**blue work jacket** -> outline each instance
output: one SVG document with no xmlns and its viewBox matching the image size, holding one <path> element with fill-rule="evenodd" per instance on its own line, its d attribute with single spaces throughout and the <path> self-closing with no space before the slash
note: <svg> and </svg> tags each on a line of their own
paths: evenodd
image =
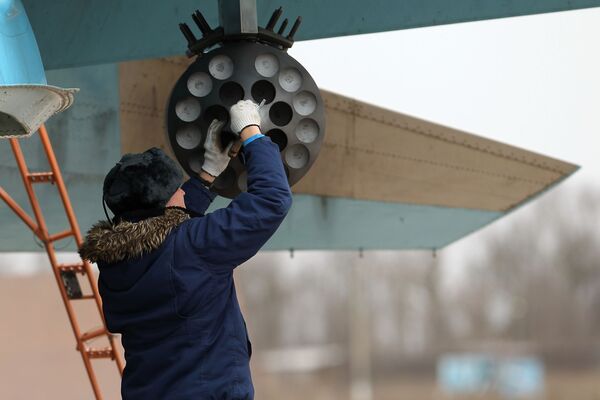
<svg viewBox="0 0 600 400">
<path fill-rule="evenodd" d="M 248 173 L 248 190 L 238 196 L 225 208 L 203 215 L 215 195 L 205 188 L 199 179 L 191 178 L 182 186 L 186 207 L 194 217 L 178 208 L 167 208 L 163 215 L 136 222 L 120 222 L 115 226 L 99 223 L 91 229 L 80 252 L 82 256 L 99 264 L 99 289 L 103 302 L 104 314 L 109 331 L 122 334 L 126 363 L 122 383 L 122 397 L 127 400 L 174 399 L 253 399 L 254 393 L 249 365 L 251 346 L 238 302 L 233 277 L 233 270 L 254 255 L 276 231 L 291 206 L 292 197 L 277 146 L 267 137 L 263 137 L 242 148 Z"/>
</svg>

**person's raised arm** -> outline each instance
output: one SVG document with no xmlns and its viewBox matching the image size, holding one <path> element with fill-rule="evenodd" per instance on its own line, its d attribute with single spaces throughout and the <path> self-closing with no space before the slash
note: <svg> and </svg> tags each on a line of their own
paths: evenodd
<svg viewBox="0 0 600 400">
<path fill-rule="evenodd" d="M 200 216 L 204 215 L 206 211 L 216 196 L 210 189 L 215 177 L 203 169 L 199 174 L 192 176 L 183 184 L 181 188 L 185 194 L 184 199 L 185 207 L 195 216 Z M 205 158 L 204 167 L 216 175 L 220 174 L 222 164 L 226 167 L 229 161 L 229 157 L 225 157 L 221 160 L 216 159 L 209 154 L 205 154 Z M 213 139 L 221 130 L 224 124 L 222 121 L 215 120 L 209 125 L 207 137 Z M 210 146 L 217 144 L 211 141 Z"/>
<path fill-rule="evenodd" d="M 227 208 L 220 209 L 201 218 L 193 218 L 183 226 L 188 242 L 198 256 L 215 269 L 230 270 L 253 256 L 277 230 L 291 206 L 292 196 L 277 146 L 259 132 L 260 118 L 257 105 L 249 100 L 239 102 L 231 108 L 231 122 L 232 130 L 240 129 L 240 137 L 243 142 L 243 148 L 248 176 L 248 190 L 235 198 Z M 229 159 L 227 155 L 229 148 L 222 151 L 218 145 L 218 132 L 213 130 L 205 142 L 205 164 L 202 169 L 213 177 L 218 176 L 227 166 Z"/>
</svg>

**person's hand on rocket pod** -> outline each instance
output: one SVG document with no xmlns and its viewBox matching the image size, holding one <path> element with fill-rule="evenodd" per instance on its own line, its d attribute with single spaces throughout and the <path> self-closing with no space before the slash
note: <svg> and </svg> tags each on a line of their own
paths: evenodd
<svg viewBox="0 0 600 400">
<path fill-rule="evenodd" d="M 208 133 L 204 145 L 205 152 L 204 153 L 204 162 L 202 168 L 202 170 L 214 177 L 218 177 L 227 167 L 230 161 L 230 158 L 228 154 L 230 149 L 233 144 L 233 140 L 223 151 L 220 145 L 220 139 L 221 131 L 225 123 L 225 122 L 214 119 L 208 129 Z"/>
<path fill-rule="evenodd" d="M 235 134 L 240 135 L 244 129 L 250 126 L 255 126 L 260 129 L 261 119 L 259 111 L 260 110 L 260 106 L 251 100 L 240 100 L 230 108 L 231 128 Z"/>
<path fill-rule="evenodd" d="M 232 155 L 237 153 L 237 149 L 231 153 L 232 146 L 236 146 L 236 141 L 232 141 L 224 150 L 221 150 L 220 141 L 220 137 L 221 131 L 225 123 L 216 119 L 210 124 L 208 131 L 207 138 L 204 145 L 205 150 L 204 157 L 205 161 L 201 169 L 213 177 L 219 176 L 227 167 Z M 261 119 L 259 110 L 261 106 L 250 100 L 240 100 L 230 108 L 231 130 L 243 141 L 255 134 L 260 132 L 260 127 Z"/>
</svg>

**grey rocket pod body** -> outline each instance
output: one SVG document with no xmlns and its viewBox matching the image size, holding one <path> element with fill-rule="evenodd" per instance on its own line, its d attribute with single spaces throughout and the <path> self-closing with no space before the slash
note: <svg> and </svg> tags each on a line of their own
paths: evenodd
<svg viewBox="0 0 600 400">
<path fill-rule="evenodd" d="M 222 137 L 223 145 L 236 138 L 229 128 L 229 108 L 239 100 L 250 99 L 258 103 L 265 102 L 261 109 L 261 131 L 279 146 L 282 161 L 291 187 L 306 174 L 317 158 L 325 134 L 325 118 L 324 105 L 318 87 L 306 69 L 285 51 L 270 44 L 266 44 L 259 41 L 240 40 L 223 42 L 221 46 L 200 55 L 187 69 L 179 79 L 172 90 L 167 111 L 167 128 L 170 145 L 179 163 L 190 176 L 200 172 L 204 158 L 204 143 L 209 125 L 214 118 L 226 121 Z M 245 167 L 239 156 L 231 160 L 226 170 L 216 179 L 212 189 L 222 196 L 232 198 L 247 188 Z"/>
</svg>

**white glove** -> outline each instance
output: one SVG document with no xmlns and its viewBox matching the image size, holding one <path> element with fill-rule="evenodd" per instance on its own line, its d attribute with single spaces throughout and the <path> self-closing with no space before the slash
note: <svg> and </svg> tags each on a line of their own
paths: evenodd
<svg viewBox="0 0 600 400">
<path fill-rule="evenodd" d="M 251 125 L 255 125 L 260 127 L 261 121 L 260 113 L 259 112 L 260 106 L 255 103 L 251 100 L 240 100 L 230 108 L 230 123 L 231 129 L 234 133 L 239 135 L 244 128 Z"/>
<path fill-rule="evenodd" d="M 214 118 L 208 129 L 207 137 L 204 143 L 204 162 L 202 168 L 202 170 L 215 177 L 219 176 L 227 167 L 230 161 L 229 150 L 233 144 L 233 141 L 229 144 L 225 150 L 221 150 L 220 141 L 220 133 L 225 123 Z"/>
</svg>

